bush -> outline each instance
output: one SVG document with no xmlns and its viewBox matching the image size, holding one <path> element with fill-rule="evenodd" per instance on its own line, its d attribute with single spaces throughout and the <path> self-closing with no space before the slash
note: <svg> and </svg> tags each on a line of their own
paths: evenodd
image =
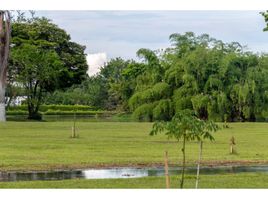
<svg viewBox="0 0 268 200">
<path fill-rule="evenodd" d="M 45 115 L 74 115 L 74 112 L 77 115 L 94 115 L 105 116 L 109 116 L 117 113 L 110 111 L 78 111 L 70 111 L 52 110 L 48 110 L 45 112 L 40 112 L 40 114 Z M 7 111 L 7 115 L 28 115 L 28 111 L 21 110 L 9 111 L 11 110 Z"/>
<path fill-rule="evenodd" d="M 42 112 L 47 112 L 48 110 L 61 111 L 75 111 L 73 110 L 80 111 L 93 111 L 95 108 L 91 106 L 79 105 L 41 105 L 39 111 Z M 9 111 L 28 111 L 28 109 L 27 105 L 20 105 L 22 106 L 17 106 L 11 107 L 10 106 Z"/>
<path fill-rule="evenodd" d="M 7 115 L 28 115 L 28 111 L 21 110 L 17 110 L 13 111 L 9 110 L 7 111 Z"/>
<path fill-rule="evenodd" d="M 53 110 L 49 110 L 45 112 L 42 112 L 43 115 L 73 115 L 75 113 L 77 115 L 94 115 L 99 114 L 99 115 L 111 113 L 112 114 L 111 112 L 105 111 L 74 111 L 76 112 L 71 111 L 67 111 Z"/>
<path fill-rule="evenodd" d="M 136 119 L 142 121 L 152 121 L 153 117 L 153 112 L 154 104 L 152 103 L 150 104 L 144 104 L 140 106 L 136 109 L 135 110 L 132 115 L 134 119 Z"/>
</svg>

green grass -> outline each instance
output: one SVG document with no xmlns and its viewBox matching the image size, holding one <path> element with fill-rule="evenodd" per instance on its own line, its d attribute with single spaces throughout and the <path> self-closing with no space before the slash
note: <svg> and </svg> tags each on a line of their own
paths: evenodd
<svg viewBox="0 0 268 200">
<path fill-rule="evenodd" d="M 165 135 L 149 136 L 152 124 L 150 123 L 144 123 L 96 122 L 77 122 L 78 132 L 80 137 L 76 139 L 70 139 L 72 122 L 8 122 L 6 123 L 0 123 L 0 170 L 48 170 L 58 168 L 79 168 L 109 166 L 157 165 L 163 165 L 163 160 L 164 151 L 168 150 L 170 164 L 176 165 L 180 164 L 181 159 L 180 144 L 173 140 L 167 140 Z M 203 155 L 204 161 L 207 165 L 214 164 L 234 162 L 240 163 L 257 162 L 268 162 L 268 123 L 234 123 L 228 125 L 232 128 L 220 130 L 215 136 L 215 142 L 205 142 Z M 198 143 L 192 142 L 187 144 L 186 149 L 188 164 L 194 164 L 198 156 Z M 235 155 L 229 155 L 229 140 L 231 136 L 235 137 L 237 143 L 236 148 L 239 154 Z"/>
<path fill-rule="evenodd" d="M 88 180 L 76 179 L 60 181 L 32 181 L 10 182 L 0 183 L 0 188 L 165 188 L 165 177 L 145 177 L 147 178 L 116 179 Z M 268 178 L 267 174 L 255 173 L 249 173 L 251 174 L 215 175 L 201 175 L 199 186 L 199 188 L 268 188 Z M 185 184 L 185 188 L 194 188 L 195 184 L 195 176 L 186 176 Z M 171 179 L 171 188 L 179 188 L 179 178 L 174 175 Z"/>
</svg>

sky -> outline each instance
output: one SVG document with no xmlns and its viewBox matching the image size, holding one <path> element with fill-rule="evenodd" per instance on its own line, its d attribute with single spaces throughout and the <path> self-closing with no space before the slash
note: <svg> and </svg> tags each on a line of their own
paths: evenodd
<svg viewBox="0 0 268 200">
<path fill-rule="evenodd" d="M 88 74 L 93 75 L 97 73 L 99 68 L 108 60 L 112 58 L 119 57 L 126 59 L 133 59 L 137 60 L 136 51 L 141 48 L 148 48 L 154 50 L 170 46 L 169 37 L 172 33 L 183 33 L 189 31 L 196 33 L 197 35 L 205 33 L 224 42 L 231 42 L 235 41 L 247 46 L 249 50 L 256 52 L 268 52 L 268 32 L 262 32 L 265 25 L 264 18 L 258 13 L 261 11 L 37 11 L 36 16 L 44 16 L 50 19 L 60 27 L 64 29 L 70 34 L 73 41 L 86 46 L 87 59 L 89 66 Z"/>
</svg>

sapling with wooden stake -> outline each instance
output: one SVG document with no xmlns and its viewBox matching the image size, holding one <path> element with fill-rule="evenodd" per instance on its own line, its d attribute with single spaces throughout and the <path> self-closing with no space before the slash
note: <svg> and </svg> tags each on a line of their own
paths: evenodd
<svg viewBox="0 0 268 200">
<path fill-rule="evenodd" d="M 155 135 L 158 133 L 164 132 L 169 138 L 175 138 L 179 143 L 182 139 L 182 143 L 183 142 L 181 151 L 183 156 L 182 165 L 182 170 L 180 184 L 180 188 L 183 188 L 184 184 L 185 173 L 186 163 L 186 141 L 200 141 L 205 139 L 214 140 L 214 139 L 211 133 L 217 131 L 219 127 L 215 123 L 211 121 L 206 121 L 198 119 L 193 113 L 192 111 L 188 110 L 184 110 L 175 114 L 171 121 L 165 122 L 166 121 L 155 122 L 151 131 L 149 135 Z"/>
</svg>

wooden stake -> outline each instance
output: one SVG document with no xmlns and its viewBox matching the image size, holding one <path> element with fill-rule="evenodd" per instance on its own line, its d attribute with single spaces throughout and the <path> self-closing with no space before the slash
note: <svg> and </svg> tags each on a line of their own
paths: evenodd
<svg viewBox="0 0 268 200">
<path fill-rule="evenodd" d="M 165 151 L 165 170 L 166 184 L 166 188 L 169 189 L 170 187 L 170 181 L 169 174 L 168 169 L 169 171 L 168 166 L 168 151 Z"/>
<path fill-rule="evenodd" d="M 199 157 L 198 161 L 197 170 L 196 183 L 195 187 L 197 190 L 198 186 L 199 180 L 200 169 L 200 165 L 202 157 L 203 142 L 204 141 L 200 141 Z"/>
<path fill-rule="evenodd" d="M 72 136 L 70 137 L 75 138 L 78 136 L 76 132 L 76 112 L 74 112 L 73 121 L 72 132 Z"/>
<path fill-rule="evenodd" d="M 236 143 L 235 142 L 235 138 L 232 136 L 230 140 L 230 154 L 234 154 L 234 146 Z"/>
<path fill-rule="evenodd" d="M 71 138 L 75 138 L 75 129 L 73 125 L 72 127 L 72 131 Z"/>
</svg>

